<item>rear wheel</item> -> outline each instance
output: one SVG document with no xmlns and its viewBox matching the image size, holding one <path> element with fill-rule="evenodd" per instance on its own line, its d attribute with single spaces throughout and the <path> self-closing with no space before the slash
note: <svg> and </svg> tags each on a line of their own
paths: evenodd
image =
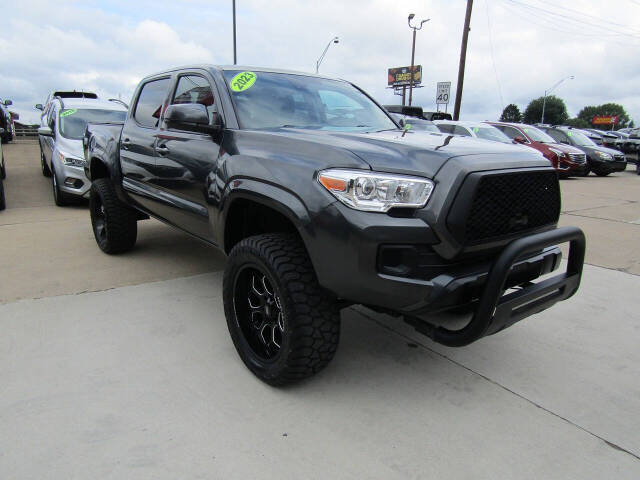
<svg viewBox="0 0 640 480">
<path fill-rule="evenodd" d="M 335 299 L 319 285 L 308 255 L 300 239 L 290 234 L 273 233 L 260 235 L 244 239 L 234 247 L 229 256 L 224 274 L 223 291 L 225 314 L 229 330 L 236 349 L 244 363 L 258 378 L 271 385 L 282 385 L 299 381 L 320 371 L 330 362 L 336 351 L 339 339 L 340 324 L 339 311 Z"/>
<path fill-rule="evenodd" d="M 92 182 L 90 194 L 90 212 L 92 227 L 96 241 L 101 250 L 108 254 L 117 254 L 131 250 L 135 244 L 137 236 L 137 213 L 118 199 L 112 184 L 110 180 L 103 178 Z"/>
</svg>

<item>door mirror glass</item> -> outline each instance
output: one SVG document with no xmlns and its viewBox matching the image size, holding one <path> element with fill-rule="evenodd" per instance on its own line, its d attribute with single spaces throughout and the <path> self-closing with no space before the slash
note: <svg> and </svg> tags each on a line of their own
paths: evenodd
<svg viewBox="0 0 640 480">
<path fill-rule="evenodd" d="M 47 137 L 54 137 L 53 132 L 51 128 L 47 126 L 42 127 L 38 128 L 38 134 Z"/>
<path fill-rule="evenodd" d="M 41 104 L 36 104 L 35 107 L 37 110 L 43 111 L 44 109 L 43 105 Z"/>
<path fill-rule="evenodd" d="M 209 115 L 205 106 L 198 103 L 184 103 L 171 105 L 167 109 L 165 115 L 165 120 L 169 128 L 173 128 L 190 131 L 204 133 L 210 133 L 217 131 L 221 128 L 221 116 L 216 112 L 212 112 L 212 121 L 210 125 Z"/>
<path fill-rule="evenodd" d="M 12 104 L 12 100 L 8 100 L 8 99 L 4 101 L 4 105 L 7 106 L 13 105 Z"/>
</svg>

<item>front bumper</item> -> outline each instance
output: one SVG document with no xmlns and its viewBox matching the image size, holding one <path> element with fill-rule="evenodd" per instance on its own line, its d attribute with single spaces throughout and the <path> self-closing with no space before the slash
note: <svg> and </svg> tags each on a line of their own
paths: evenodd
<svg viewBox="0 0 640 480">
<path fill-rule="evenodd" d="M 66 165 L 58 161 L 54 167 L 59 189 L 65 193 L 82 197 L 88 198 L 91 183 L 87 178 L 83 167 L 81 167 Z"/>
</svg>

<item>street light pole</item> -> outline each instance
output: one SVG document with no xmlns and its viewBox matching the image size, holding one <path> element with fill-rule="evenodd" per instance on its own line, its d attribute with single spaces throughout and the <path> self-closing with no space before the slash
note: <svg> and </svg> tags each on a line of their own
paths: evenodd
<svg viewBox="0 0 640 480">
<path fill-rule="evenodd" d="M 314 73 L 318 74 L 319 70 L 319 67 L 323 60 L 329 48 L 332 43 L 338 44 L 340 39 L 336 36 L 329 41 L 322 54 L 319 58 L 316 63 L 316 72 Z"/>
<path fill-rule="evenodd" d="M 545 90 L 543 100 L 543 104 L 541 118 L 541 124 L 544 124 L 544 118 L 546 103 L 546 96 L 550 93 L 563 82 L 568 79 L 574 79 L 573 75 L 566 77 L 557 82 L 557 83 L 548 90 Z"/>
<path fill-rule="evenodd" d="M 232 0 L 233 18 L 233 62 L 235 66 L 237 64 L 236 43 L 236 4 L 235 0 Z"/>
<path fill-rule="evenodd" d="M 409 106 L 413 105 L 412 104 L 412 94 L 414 79 L 414 75 L 413 68 L 414 70 L 415 50 L 416 32 L 422 28 L 423 24 L 429 21 L 431 19 L 422 20 L 418 26 L 412 26 L 411 23 L 412 19 L 416 16 L 413 13 L 408 16 L 408 24 L 411 29 L 413 29 L 412 49 L 411 62 L 410 75 L 409 98 Z"/>
</svg>

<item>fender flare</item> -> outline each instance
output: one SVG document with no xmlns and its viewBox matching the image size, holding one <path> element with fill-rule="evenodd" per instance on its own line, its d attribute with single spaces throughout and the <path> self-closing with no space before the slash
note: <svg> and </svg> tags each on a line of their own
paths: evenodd
<svg viewBox="0 0 640 480">
<path fill-rule="evenodd" d="M 310 233 L 311 218 L 305 205 L 297 195 L 278 186 L 268 183 L 252 179 L 235 178 L 227 184 L 222 197 L 220 212 L 217 224 L 216 232 L 220 247 L 226 252 L 225 235 L 227 224 L 227 218 L 230 208 L 237 199 L 246 199 L 268 207 L 280 213 L 293 223 L 305 243 Z"/>
</svg>

